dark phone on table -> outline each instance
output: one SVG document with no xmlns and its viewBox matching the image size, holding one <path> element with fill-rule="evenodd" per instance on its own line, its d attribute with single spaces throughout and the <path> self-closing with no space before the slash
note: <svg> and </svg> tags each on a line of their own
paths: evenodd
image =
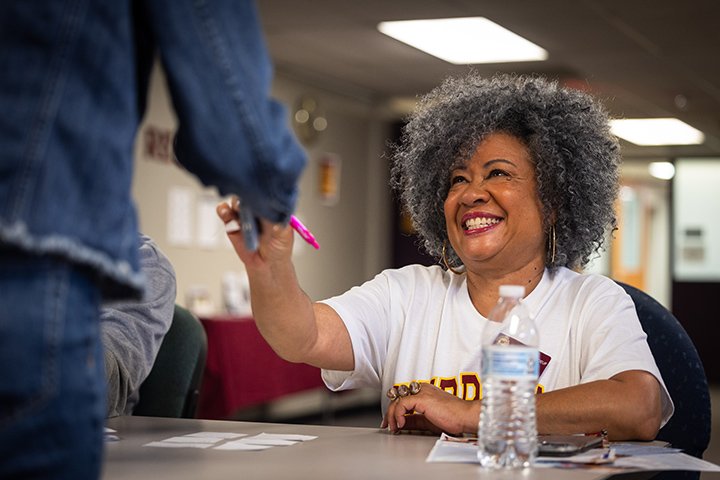
<svg viewBox="0 0 720 480">
<path fill-rule="evenodd" d="M 594 448 L 602 447 L 602 437 L 594 435 L 538 435 L 538 448 L 540 456 L 570 456 Z"/>
</svg>

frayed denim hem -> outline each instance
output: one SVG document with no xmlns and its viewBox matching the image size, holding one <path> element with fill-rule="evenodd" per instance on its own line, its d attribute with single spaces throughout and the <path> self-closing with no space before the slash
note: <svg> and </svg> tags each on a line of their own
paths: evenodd
<svg viewBox="0 0 720 480">
<path fill-rule="evenodd" d="M 0 220 L 0 244 L 4 243 L 18 248 L 30 254 L 41 255 L 57 255 L 65 258 L 70 262 L 86 266 L 95 271 L 100 275 L 121 288 L 112 288 L 111 291 L 115 292 L 125 290 L 125 296 L 140 296 L 144 290 L 145 278 L 140 270 L 134 271 L 129 262 L 112 258 L 104 252 L 86 246 L 67 236 L 53 234 L 41 236 L 36 236 L 28 232 L 26 225 L 22 222 L 17 222 L 8 225 Z"/>
</svg>

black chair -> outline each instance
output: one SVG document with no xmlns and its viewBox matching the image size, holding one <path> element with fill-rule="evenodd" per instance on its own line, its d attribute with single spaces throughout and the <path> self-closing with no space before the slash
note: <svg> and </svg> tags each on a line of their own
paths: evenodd
<svg viewBox="0 0 720 480">
<path fill-rule="evenodd" d="M 139 400 L 133 411 L 133 415 L 180 418 L 194 418 L 207 352 L 207 339 L 203 326 L 193 314 L 184 308 L 176 305 L 171 326 L 163 340 L 154 364 L 149 375 L 141 385 L 139 393 Z"/>
<path fill-rule="evenodd" d="M 679 322 L 668 310 L 647 294 L 636 288 L 621 282 L 617 282 L 630 296 L 634 302 L 641 325 L 648 337 L 648 343 L 675 407 L 674 415 L 658 434 L 656 439 L 668 442 L 674 447 L 682 449 L 685 453 L 701 458 L 709 443 L 711 426 L 711 409 L 708 385 L 703 366 L 695 347 L 687 333 Z"/>
</svg>

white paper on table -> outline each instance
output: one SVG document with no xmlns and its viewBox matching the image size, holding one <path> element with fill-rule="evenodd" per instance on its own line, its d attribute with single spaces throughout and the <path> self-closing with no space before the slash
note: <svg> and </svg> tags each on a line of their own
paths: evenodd
<svg viewBox="0 0 720 480">
<path fill-rule="evenodd" d="M 176 442 L 154 441 L 155 442 L 150 442 L 142 446 L 152 447 L 175 448 L 199 448 L 204 449 L 212 446 L 212 443 L 196 443 Z"/>
<path fill-rule="evenodd" d="M 116 433 L 118 432 L 112 428 L 104 427 L 104 441 L 108 443 L 116 442 L 120 440 L 120 438 Z"/>
<path fill-rule="evenodd" d="M 204 431 L 202 432 L 198 432 L 185 435 L 184 437 L 193 437 L 206 438 L 210 438 L 218 440 L 227 439 L 233 439 L 243 437 L 248 435 L 243 433 L 221 432 Z"/>
<path fill-rule="evenodd" d="M 263 432 L 255 436 L 254 438 L 269 439 L 279 439 L 295 441 L 302 442 L 316 439 L 317 436 L 297 434 L 287 434 L 267 433 Z"/>
<path fill-rule="evenodd" d="M 616 460 L 615 466 L 630 468 L 638 468 L 646 470 L 658 470 L 662 471 L 675 470 L 701 471 L 712 472 L 720 472 L 720 466 L 711 463 L 684 453 L 671 453 L 667 454 L 660 454 L 637 456 L 621 457 Z"/>
<path fill-rule="evenodd" d="M 611 445 L 618 456 L 639 456 L 659 454 L 678 453 L 682 452 L 682 449 L 673 448 L 654 445 L 649 445 L 625 443 L 617 443 L 613 442 Z"/>
<path fill-rule="evenodd" d="M 636 454 L 631 456 L 617 457 L 614 463 L 604 465 L 608 467 L 633 468 L 647 470 L 679 470 L 720 472 L 720 467 L 709 462 L 679 452 L 675 449 L 664 449 L 670 453 L 657 453 L 657 446 L 651 446 L 633 445 Z M 425 462 L 478 463 L 477 454 L 477 447 L 474 443 L 442 434 L 427 457 Z M 561 467 L 570 463 L 584 463 L 583 457 L 589 455 L 596 456 L 606 450 L 596 449 L 575 456 L 565 457 L 538 457 L 535 468 L 548 468 Z M 621 450 L 627 446 L 620 444 Z M 591 467 L 597 469 L 598 465 Z M 615 453 L 620 456 L 619 451 Z"/>
<path fill-rule="evenodd" d="M 471 441 L 465 441 L 451 437 L 443 433 L 436 442 L 425 461 L 428 462 L 440 462 L 463 463 L 478 463 L 477 452 L 478 447 L 476 443 Z"/>
<path fill-rule="evenodd" d="M 215 450 L 233 450 L 256 451 L 264 450 L 274 447 L 271 445 L 264 445 L 250 444 L 246 443 L 242 440 L 234 440 L 225 443 L 221 445 L 214 447 Z"/>
<path fill-rule="evenodd" d="M 207 443 L 211 444 L 217 442 L 219 438 L 209 437 L 201 437 L 179 436 L 175 436 L 177 437 L 172 437 L 162 440 L 162 442 L 173 443 Z"/>
<path fill-rule="evenodd" d="M 235 442 L 247 444 L 257 445 L 280 446 L 288 446 L 295 445 L 299 441 L 287 440 L 279 438 L 263 438 L 258 435 L 257 436 L 247 437 L 235 441 Z"/>
</svg>

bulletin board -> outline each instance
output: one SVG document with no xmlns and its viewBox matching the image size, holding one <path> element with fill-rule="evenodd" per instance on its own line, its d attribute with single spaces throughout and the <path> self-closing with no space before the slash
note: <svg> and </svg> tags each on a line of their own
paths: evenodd
<svg viewBox="0 0 720 480">
<path fill-rule="evenodd" d="M 673 245 L 674 249 L 673 262 L 673 275 L 675 281 L 705 282 L 720 281 L 720 158 L 680 158 L 675 161 L 676 172 L 673 182 Z"/>
</svg>

